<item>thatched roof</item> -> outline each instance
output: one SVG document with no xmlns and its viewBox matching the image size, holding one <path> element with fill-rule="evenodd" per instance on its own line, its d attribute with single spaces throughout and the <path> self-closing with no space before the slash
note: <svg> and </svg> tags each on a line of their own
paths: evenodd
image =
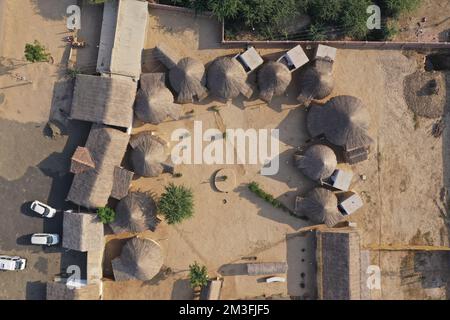
<svg viewBox="0 0 450 320">
<path fill-rule="evenodd" d="M 113 187 L 111 193 L 111 197 L 115 199 L 120 200 L 126 196 L 130 187 L 134 173 L 124 168 L 120 167 L 116 167 L 114 168 L 114 172 Z"/>
<path fill-rule="evenodd" d="M 179 60 L 176 66 L 170 69 L 169 76 L 170 83 L 173 89 L 178 93 L 177 102 L 180 103 L 192 103 L 195 99 L 200 101 L 207 96 L 205 67 L 200 61 L 189 57 Z"/>
<path fill-rule="evenodd" d="M 122 249 L 121 256 L 113 260 L 112 259 L 112 264 L 114 275 L 116 281 L 137 280 L 145 281 L 150 280 L 159 272 L 163 264 L 162 250 L 158 243 L 150 239 L 136 237 L 128 241 Z"/>
<path fill-rule="evenodd" d="M 120 1 L 106 1 L 104 5 L 103 16 L 97 63 L 97 71 L 100 73 L 107 73 L 115 75 L 121 75 L 138 78 L 141 72 L 141 62 L 142 50 L 144 46 L 146 34 L 148 14 L 148 4 L 146 1 L 132 0 Z"/>
<path fill-rule="evenodd" d="M 165 73 L 148 73 L 141 75 L 140 84 L 140 88 L 136 96 L 135 109 L 136 116 L 142 121 L 146 123 L 157 124 L 161 123 L 169 117 L 174 120 L 178 120 L 182 112 L 182 107 L 174 103 L 174 98 L 170 90 L 165 85 Z"/>
<path fill-rule="evenodd" d="M 306 197 L 297 197 L 295 204 L 295 213 L 302 215 L 306 215 L 312 222 L 320 224 L 325 223 L 329 227 L 333 227 L 343 219 L 343 215 L 338 211 L 338 201 L 333 192 L 323 188 L 315 188 L 307 194 Z"/>
<path fill-rule="evenodd" d="M 74 119 L 121 127 L 131 127 L 133 118 L 133 106 L 136 94 L 137 83 L 128 78 L 116 78 L 77 74 L 76 79 L 70 117 Z"/>
<path fill-rule="evenodd" d="M 309 133 L 314 137 L 324 134 L 328 141 L 338 146 L 342 146 L 348 151 L 358 148 L 369 146 L 373 141 L 368 134 L 370 120 L 370 116 L 366 108 L 361 100 L 355 97 L 349 96 L 338 96 L 331 99 L 323 106 L 312 106 L 308 113 L 307 120 L 307 125 Z"/>
<path fill-rule="evenodd" d="M 252 95 L 253 91 L 247 83 L 247 75 L 243 67 L 236 60 L 229 57 L 219 57 L 212 62 L 207 71 L 207 85 L 211 93 L 217 97 L 229 100 L 235 98 L 241 93 L 248 98 Z"/>
<path fill-rule="evenodd" d="M 92 284 L 78 288 L 71 288 L 67 286 L 65 282 L 48 282 L 46 286 L 46 300 L 100 300 L 100 289 L 99 284 Z"/>
<path fill-rule="evenodd" d="M 176 67 L 181 58 L 176 50 L 164 43 L 159 43 L 155 48 L 155 52 L 154 54 L 158 60 L 164 64 L 169 70 Z"/>
<path fill-rule="evenodd" d="M 273 96 L 278 96 L 284 94 L 287 88 L 290 83 L 292 78 L 291 73 L 287 67 L 283 63 L 271 61 L 264 64 L 261 69 L 258 73 L 258 83 L 260 91 L 260 98 L 266 102 L 270 102 Z"/>
<path fill-rule="evenodd" d="M 329 229 L 317 231 L 317 247 L 316 251 L 317 275 L 318 298 L 322 300 L 359 300 L 361 297 L 361 285 L 365 286 L 367 284 L 361 282 L 360 241 L 360 237 L 357 231 L 353 229 L 346 228 L 342 229 Z"/>
<path fill-rule="evenodd" d="M 327 146 L 318 144 L 313 146 L 309 147 L 303 155 L 295 155 L 295 159 L 296 165 L 307 177 L 315 181 L 320 181 L 329 178 L 333 173 L 336 168 L 337 164 L 336 156 L 333 150 Z"/>
<path fill-rule="evenodd" d="M 165 147 L 166 143 L 158 137 L 153 135 L 149 132 L 144 132 L 132 137 L 130 143 L 132 148 L 130 156 L 132 165 L 135 173 L 145 177 L 154 177 L 160 175 L 163 171 L 164 167 L 163 164 L 168 158 L 168 153 Z"/>
<path fill-rule="evenodd" d="M 88 150 L 95 164 L 95 169 L 88 170 L 81 173 L 75 174 L 67 199 L 81 206 L 88 208 L 95 208 L 105 206 L 112 192 L 114 180 L 114 168 L 119 166 L 124 156 L 129 139 L 129 135 L 119 130 L 100 125 L 92 125 L 90 133 L 85 146 Z"/>
<path fill-rule="evenodd" d="M 71 163 L 70 172 L 75 173 L 81 173 L 88 170 L 93 169 L 95 168 L 95 164 L 91 157 L 91 156 L 88 149 L 84 147 L 78 146 L 71 159 Z"/>
<path fill-rule="evenodd" d="M 104 249 L 104 228 L 102 223 L 94 214 L 70 212 L 65 212 L 63 219 L 63 236 L 62 247 L 83 252 L 90 251 L 99 251 Z"/>
<path fill-rule="evenodd" d="M 126 232 L 136 233 L 148 230 L 155 231 L 160 221 L 157 217 L 157 209 L 155 201 L 147 194 L 139 192 L 131 192 L 116 205 L 116 217 L 114 222 L 110 224 L 115 234 Z"/>
<path fill-rule="evenodd" d="M 312 100 L 316 99 L 320 100 L 325 98 L 332 93 L 334 86 L 334 79 L 332 73 L 333 62 L 323 59 L 319 59 L 309 64 L 305 69 L 300 71 L 299 78 L 300 93 L 296 99 L 302 104 L 308 106 Z"/>
<path fill-rule="evenodd" d="M 254 276 L 255 275 L 265 275 L 282 274 L 287 272 L 288 267 L 287 263 L 283 262 L 273 262 L 271 263 L 251 263 L 247 264 L 247 269 L 248 275 Z"/>
</svg>

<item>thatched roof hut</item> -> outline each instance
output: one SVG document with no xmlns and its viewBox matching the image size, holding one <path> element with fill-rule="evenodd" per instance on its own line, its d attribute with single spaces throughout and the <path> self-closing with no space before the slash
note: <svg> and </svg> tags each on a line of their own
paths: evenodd
<svg viewBox="0 0 450 320">
<path fill-rule="evenodd" d="M 62 247 L 83 252 L 90 251 L 99 251 L 104 249 L 104 228 L 102 223 L 94 214 L 70 212 L 65 212 L 63 218 L 63 235 Z"/>
<path fill-rule="evenodd" d="M 95 164 L 95 168 L 75 174 L 67 199 L 67 200 L 84 207 L 89 208 L 96 208 L 105 206 L 112 192 L 115 183 L 123 182 L 115 180 L 115 168 L 119 167 L 124 156 L 129 139 L 129 135 L 119 130 L 101 125 L 95 125 L 91 126 L 91 130 L 85 146 Z"/>
<path fill-rule="evenodd" d="M 70 118 L 80 120 L 101 124 L 128 128 L 132 126 L 133 114 L 133 106 L 136 94 L 137 84 L 129 78 L 104 77 L 80 74 L 77 74 L 76 78 L 71 110 Z"/>
<path fill-rule="evenodd" d="M 169 69 L 169 70 L 176 67 L 181 58 L 178 52 L 171 47 L 169 46 L 165 43 L 159 43 L 155 48 L 155 52 L 154 54 L 157 59 L 162 63 L 163 63 L 165 67 Z"/>
<path fill-rule="evenodd" d="M 267 102 L 271 101 L 273 96 L 278 96 L 284 94 L 287 88 L 290 83 L 292 78 L 291 73 L 287 67 L 283 63 L 271 61 L 264 64 L 258 74 L 258 83 L 260 91 L 259 97 L 263 100 Z"/>
<path fill-rule="evenodd" d="M 344 218 L 338 209 L 338 200 L 334 193 L 324 188 L 314 188 L 304 197 L 297 197 L 296 199 L 294 211 L 298 214 L 307 216 L 312 222 L 320 224 L 325 223 L 329 227 L 333 227 Z"/>
<path fill-rule="evenodd" d="M 330 147 L 323 145 L 318 144 L 309 147 L 303 155 L 295 155 L 295 165 L 309 178 L 315 181 L 321 181 L 328 178 L 332 175 L 336 168 L 337 164 L 337 160 L 336 156 L 334 152 Z"/>
<path fill-rule="evenodd" d="M 116 281 L 137 280 L 145 281 L 150 280 L 159 272 L 163 264 L 162 250 L 158 243 L 153 240 L 144 238 L 139 238 L 135 237 L 128 241 L 122 249 L 121 256 L 112 260 L 112 264 L 114 275 Z"/>
<path fill-rule="evenodd" d="M 369 146 L 373 141 L 368 132 L 370 120 L 370 116 L 366 108 L 361 100 L 355 97 L 349 96 L 338 96 L 331 99 L 323 106 L 312 106 L 308 113 L 307 120 L 307 125 L 309 133 L 314 137 L 324 134 L 327 140 L 336 145 L 344 147 L 346 151 Z"/>
<path fill-rule="evenodd" d="M 64 282 L 48 282 L 46 286 L 46 300 L 99 300 L 101 295 L 100 288 L 100 284 L 92 284 L 84 286 L 80 288 L 71 288 Z"/>
<path fill-rule="evenodd" d="M 132 148 L 130 156 L 133 169 L 136 174 L 146 177 L 155 177 L 161 174 L 164 169 L 163 163 L 168 159 L 168 153 L 166 149 L 166 143 L 160 138 L 151 134 L 150 132 L 143 132 L 132 137 L 130 143 Z"/>
<path fill-rule="evenodd" d="M 229 57 L 219 57 L 212 62 L 207 71 L 207 86 L 212 94 L 219 98 L 229 100 L 235 98 L 241 93 L 249 99 L 253 93 L 253 91 L 247 82 L 247 74 L 242 66 L 236 60 Z"/>
<path fill-rule="evenodd" d="M 147 194 L 139 192 L 131 192 L 126 197 L 121 200 L 116 207 L 116 217 L 114 222 L 110 224 L 111 227 L 116 234 L 127 232 L 136 233 L 148 230 L 155 231 L 160 221 L 157 216 L 157 209 L 155 201 Z"/>
<path fill-rule="evenodd" d="M 190 57 L 186 57 L 181 59 L 174 68 L 170 69 L 169 76 L 170 83 L 173 89 L 178 93 L 177 102 L 180 103 L 190 103 L 194 102 L 194 99 L 200 101 L 207 96 L 205 66 L 199 61 Z"/>
<path fill-rule="evenodd" d="M 282 274 L 287 272 L 288 267 L 287 263 L 283 262 L 273 262 L 271 263 L 251 263 L 247 264 L 247 269 L 248 275 L 254 276 L 257 275 L 265 275 Z"/>
<path fill-rule="evenodd" d="M 334 79 L 332 73 L 333 62 L 326 60 L 320 59 L 313 62 L 300 72 L 299 77 L 300 93 L 297 98 L 300 103 L 306 106 L 308 106 L 312 100 L 316 99 L 320 100 L 325 98 L 331 94 L 334 88 Z"/>
<path fill-rule="evenodd" d="M 157 124 L 161 123 L 169 117 L 174 120 L 178 120 L 182 112 L 182 107 L 174 103 L 174 98 L 170 90 L 165 85 L 165 73 L 148 73 L 141 75 L 140 84 L 140 88 L 137 93 L 135 105 L 135 112 L 138 119 L 146 123 Z"/>
<path fill-rule="evenodd" d="M 348 228 L 342 229 L 328 229 L 317 231 L 316 235 L 317 241 L 316 253 L 317 275 L 318 298 L 322 300 L 359 300 L 361 297 L 361 287 L 367 284 L 361 282 L 361 267 L 360 236 L 356 230 Z"/>
</svg>

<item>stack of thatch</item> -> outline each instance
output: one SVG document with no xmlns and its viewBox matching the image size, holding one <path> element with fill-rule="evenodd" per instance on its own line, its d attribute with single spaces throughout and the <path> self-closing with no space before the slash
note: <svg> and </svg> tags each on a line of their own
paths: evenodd
<svg viewBox="0 0 450 320">
<path fill-rule="evenodd" d="M 344 147 L 348 151 L 363 147 L 368 147 L 373 141 L 368 132 L 370 120 L 370 116 L 367 110 L 361 100 L 355 97 L 349 96 L 338 96 L 331 99 L 323 106 L 313 105 L 308 113 L 307 120 L 307 124 L 308 130 L 312 137 L 316 137 L 323 134 L 327 140 L 336 145 Z"/>
<path fill-rule="evenodd" d="M 152 279 L 161 269 L 163 261 L 162 251 L 158 243 L 150 239 L 136 237 L 128 241 L 122 249 L 120 257 L 116 258 L 112 261 L 112 265 L 115 279 L 116 281 L 135 280 L 147 281 Z"/>
<path fill-rule="evenodd" d="M 299 78 L 300 92 L 297 99 L 302 105 L 308 106 L 312 100 L 316 99 L 319 100 L 323 99 L 330 95 L 334 87 L 334 79 L 332 73 L 333 61 L 326 59 L 317 59 L 300 72 Z"/>
<path fill-rule="evenodd" d="M 291 73 L 287 67 L 283 63 L 271 61 L 265 64 L 264 64 L 258 74 L 258 83 L 260 91 L 259 97 L 263 100 L 267 102 L 271 101 L 273 96 L 283 95 L 291 81 Z"/>
<path fill-rule="evenodd" d="M 160 138 L 151 134 L 150 132 L 144 132 L 131 137 L 130 144 L 132 148 L 130 158 L 131 156 L 131 162 L 135 173 L 141 176 L 148 177 L 154 177 L 160 175 L 164 169 L 163 163 L 167 160 L 168 154 L 165 147 L 166 143 Z"/>
<path fill-rule="evenodd" d="M 146 123 L 157 124 L 161 123 L 169 117 L 174 120 L 178 120 L 182 111 L 182 107 L 174 103 L 174 98 L 170 90 L 165 85 L 165 77 L 164 73 L 149 73 L 141 75 L 140 88 L 137 93 L 135 105 L 135 112 L 138 119 Z"/>
<path fill-rule="evenodd" d="M 328 178 L 332 175 L 335 170 L 337 165 L 337 161 L 336 156 L 333 150 L 327 146 L 318 144 L 313 146 L 309 147 L 303 155 L 295 155 L 295 165 L 309 178 L 315 181 L 320 181 L 324 180 Z"/>
<path fill-rule="evenodd" d="M 139 192 L 131 192 L 119 202 L 116 208 L 116 217 L 113 223 L 110 224 L 115 234 L 127 232 L 136 233 L 148 230 L 155 231 L 160 221 L 157 216 L 157 209 L 155 201 L 147 194 Z"/>
<path fill-rule="evenodd" d="M 315 188 L 306 195 L 306 197 L 297 197 L 295 204 L 295 212 L 300 215 L 306 215 L 312 222 L 320 224 L 325 223 L 329 227 L 333 227 L 343 219 L 343 215 L 338 211 L 338 200 L 334 193 L 324 188 Z"/>
<path fill-rule="evenodd" d="M 245 97 L 250 98 L 253 93 L 253 91 L 247 83 L 247 74 L 242 66 L 236 60 L 229 57 L 219 57 L 212 62 L 207 71 L 207 85 L 211 93 L 215 96 L 222 99 L 229 100 L 235 98 L 242 93 Z"/>
</svg>

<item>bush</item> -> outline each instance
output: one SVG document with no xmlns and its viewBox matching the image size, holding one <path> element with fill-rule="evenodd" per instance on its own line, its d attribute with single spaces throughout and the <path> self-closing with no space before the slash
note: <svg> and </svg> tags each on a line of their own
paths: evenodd
<svg viewBox="0 0 450 320">
<path fill-rule="evenodd" d="M 382 3 L 385 8 L 388 12 L 388 15 L 391 16 L 397 17 L 404 13 L 410 12 L 416 9 L 420 6 L 421 2 L 421 0 L 383 0 Z"/>
<path fill-rule="evenodd" d="M 315 22 L 333 22 L 338 21 L 341 13 L 342 4 L 342 0 L 329 0 L 325 1 L 314 1 L 310 3 L 309 10 L 310 14 L 313 18 Z"/>
<path fill-rule="evenodd" d="M 365 38 L 369 30 L 367 27 L 367 21 L 368 15 L 366 11 L 368 6 L 373 3 L 369 0 L 342 0 L 342 11 L 340 17 L 340 23 L 344 34 L 356 40 L 360 40 Z"/>
<path fill-rule="evenodd" d="M 322 41 L 327 39 L 327 37 L 325 29 L 322 24 L 311 24 L 309 29 L 309 33 L 312 41 Z"/>
<path fill-rule="evenodd" d="M 197 262 L 193 262 L 195 263 L 189 266 L 189 278 L 190 284 L 192 288 L 206 286 L 208 282 L 208 279 L 207 270 L 205 266 L 200 266 Z"/>
<path fill-rule="evenodd" d="M 171 183 L 165 187 L 165 191 L 162 195 L 160 200 L 158 206 L 159 211 L 163 214 L 168 224 L 174 224 L 179 223 L 183 220 L 192 217 L 193 213 L 193 195 L 191 190 L 183 186 L 177 186 Z"/>
<path fill-rule="evenodd" d="M 114 222 L 115 218 L 115 212 L 112 208 L 106 207 L 102 207 L 97 209 L 97 215 L 103 224 L 106 224 Z"/>
<path fill-rule="evenodd" d="M 40 44 L 36 39 L 33 44 L 26 43 L 24 52 L 26 60 L 30 62 L 45 62 L 49 61 L 50 54 L 46 52 L 46 50 L 44 46 Z"/>
</svg>

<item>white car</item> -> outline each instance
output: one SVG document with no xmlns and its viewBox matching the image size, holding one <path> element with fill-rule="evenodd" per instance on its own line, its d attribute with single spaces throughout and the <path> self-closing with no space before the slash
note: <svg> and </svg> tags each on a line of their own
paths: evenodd
<svg viewBox="0 0 450 320">
<path fill-rule="evenodd" d="M 47 218 L 51 218 L 55 216 L 57 210 L 43 203 L 36 200 L 32 202 L 30 209 L 42 216 Z"/>
<path fill-rule="evenodd" d="M 11 271 L 20 270 L 24 270 L 26 266 L 26 259 L 16 256 L 13 257 L 9 256 L 0 256 L 0 270 L 6 270 Z"/>
<path fill-rule="evenodd" d="M 31 243 L 37 245 L 45 245 L 49 246 L 58 244 L 60 239 L 58 234 L 38 233 L 36 233 L 32 235 L 31 239 Z"/>
</svg>

